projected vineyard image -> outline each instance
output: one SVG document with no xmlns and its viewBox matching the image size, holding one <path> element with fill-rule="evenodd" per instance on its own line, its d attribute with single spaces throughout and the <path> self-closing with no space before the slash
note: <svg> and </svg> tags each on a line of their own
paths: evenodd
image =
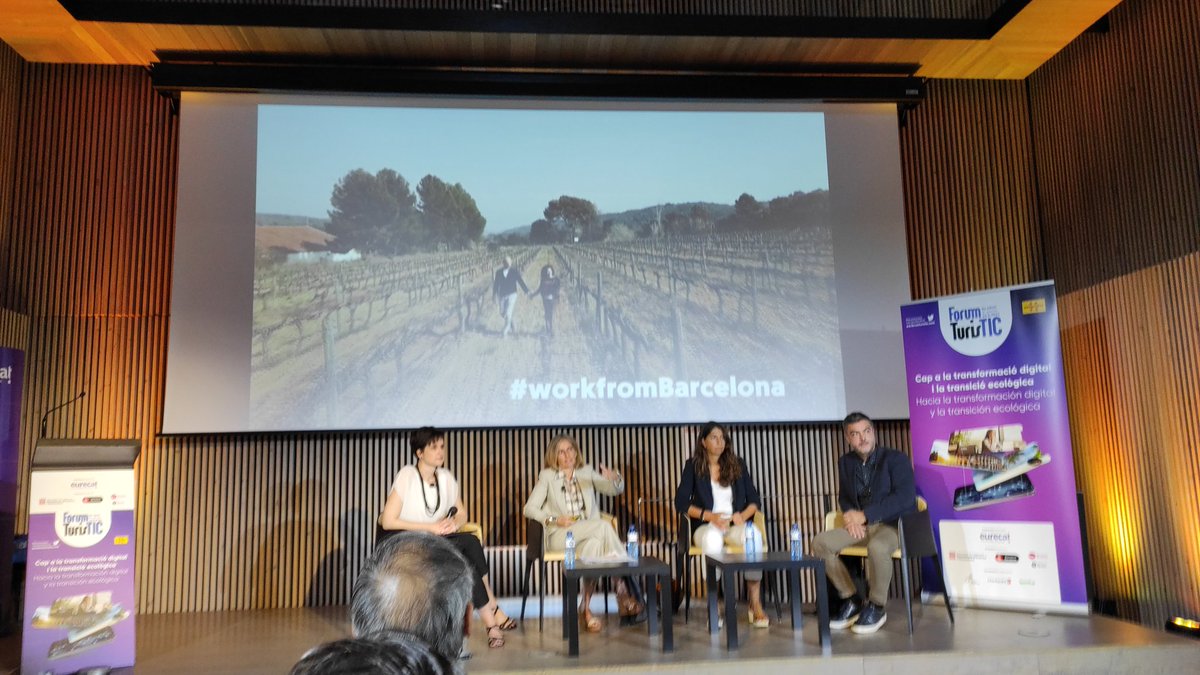
<svg viewBox="0 0 1200 675">
<path fill-rule="evenodd" d="M 653 422 L 715 417 L 728 421 L 767 421 L 839 413 L 842 379 L 823 121 L 821 113 L 705 112 L 666 115 L 646 110 L 504 110 L 264 105 L 259 108 L 259 129 L 250 416 L 254 429 L 307 429 Z"/>
</svg>

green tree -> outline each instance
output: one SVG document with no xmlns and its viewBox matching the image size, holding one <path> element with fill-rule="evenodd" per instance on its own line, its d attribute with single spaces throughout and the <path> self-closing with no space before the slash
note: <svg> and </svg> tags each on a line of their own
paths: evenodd
<svg viewBox="0 0 1200 675">
<path fill-rule="evenodd" d="M 486 222 L 472 197 L 461 184 L 449 184 L 434 175 L 426 175 L 416 187 L 423 219 L 422 244 L 445 244 L 453 248 L 466 248 L 472 243 L 480 241 Z"/>
<path fill-rule="evenodd" d="M 545 219 L 552 225 L 555 230 L 564 235 L 567 241 L 572 241 L 577 238 L 581 241 L 595 241 L 603 236 L 598 208 L 589 200 L 565 195 L 550 201 L 544 212 Z"/>
<path fill-rule="evenodd" d="M 827 226 L 829 219 L 828 191 L 816 190 L 806 193 L 801 190 L 786 196 L 773 199 L 767 204 L 767 227 L 789 229 L 801 227 Z"/>
<path fill-rule="evenodd" d="M 765 209 L 761 202 L 748 193 L 742 193 L 735 202 L 735 214 L 737 218 L 744 227 L 753 227 L 765 215 Z"/>
<path fill-rule="evenodd" d="M 550 222 L 545 219 L 538 219 L 530 225 L 529 242 L 541 244 L 546 243 L 557 243 L 560 239 Z"/>
<path fill-rule="evenodd" d="M 412 249 L 414 230 L 418 223 L 415 205 L 416 201 L 407 181 L 396 171 L 386 168 L 373 175 L 362 169 L 352 170 L 334 185 L 331 201 L 329 232 L 337 237 L 336 246 L 341 251 L 355 249 L 362 253 L 393 255 Z"/>
</svg>

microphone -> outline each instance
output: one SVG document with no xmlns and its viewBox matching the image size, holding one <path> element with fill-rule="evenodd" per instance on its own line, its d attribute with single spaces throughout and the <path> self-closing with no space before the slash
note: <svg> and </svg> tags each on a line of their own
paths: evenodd
<svg viewBox="0 0 1200 675">
<path fill-rule="evenodd" d="M 86 396 L 86 391 L 81 391 L 78 395 L 48 410 L 42 417 L 40 423 L 40 438 L 45 438 L 47 433 L 47 420 L 51 414 L 61 409 L 82 399 Z"/>
</svg>

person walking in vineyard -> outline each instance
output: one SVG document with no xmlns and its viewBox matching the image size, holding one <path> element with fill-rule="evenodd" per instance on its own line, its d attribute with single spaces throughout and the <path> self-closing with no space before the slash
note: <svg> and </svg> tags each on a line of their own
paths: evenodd
<svg viewBox="0 0 1200 675">
<path fill-rule="evenodd" d="M 555 274 L 554 267 L 550 264 L 546 264 L 541 271 L 540 281 L 538 289 L 529 294 L 529 298 L 541 294 L 543 303 L 545 327 L 546 336 L 554 337 L 554 314 L 560 291 L 561 281 Z"/>
<path fill-rule="evenodd" d="M 502 334 L 505 338 L 513 331 L 513 316 L 517 299 L 517 290 L 518 286 L 526 293 L 530 292 L 519 271 L 513 266 L 511 257 L 505 256 L 503 260 L 503 266 L 496 272 L 493 284 L 493 295 L 499 302 L 499 311 L 505 322 Z"/>
</svg>

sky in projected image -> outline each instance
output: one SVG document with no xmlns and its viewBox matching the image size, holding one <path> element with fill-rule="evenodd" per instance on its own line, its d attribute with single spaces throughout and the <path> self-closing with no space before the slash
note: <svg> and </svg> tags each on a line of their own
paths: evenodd
<svg viewBox="0 0 1200 675">
<path fill-rule="evenodd" d="M 549 201 L 566 194 L 590 200 L 605 214 L 669 203 L 712 202 L 731 204 L 744 192 L 761 200 L 828 187 L 823 115 L 817 112 L 473 109 L 263 105 L 259 111 L 257 213 L 327 218 L 333 186 L 350 171 L 361 168 L 373 174 L 386 167 L 397 171 L 413 186 L 429 173 L 449 183 L 459 183 L 472 195 L 486 220 L 486 235 L 526 226 L 538 219 Z"/>
</svg>

